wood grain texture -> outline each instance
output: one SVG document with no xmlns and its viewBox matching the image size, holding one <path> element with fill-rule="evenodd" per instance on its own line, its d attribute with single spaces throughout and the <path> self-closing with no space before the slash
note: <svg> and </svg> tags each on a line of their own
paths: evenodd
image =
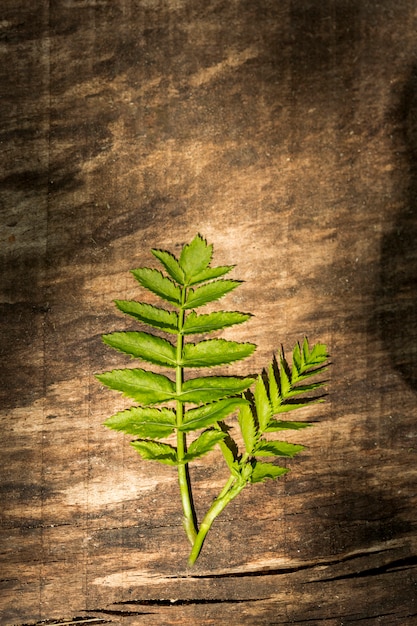
<svg viewBox="0 0 417 626">
<path fill-rule="evenodd" d="M 417 625 L 416 476 L 417 305 L 416 188 L 417 121 L 416 10 L 413 0 L 258 0 L 58 0 L 33 4 L 20 0 L 3 0 L 0 18 L 0 90 L 1 384 L 1 625 L 103 623 L 130 625 L 269 625 Z M 103 419 L 127 404 L 97 383 L 93 374 L 127 362 L 100 343 L 100 334 L 132 325 L 113 308 L 113 299 L 142 296 L 128 269 L 152 263 L 151 246 L 177 251 L 198 232 L 214 243 L 217 263 L 238 265 L 232 275 L 246 282 L 224 301 L 228 308 L 256 313 L 249 322 L 223 335 L 258 343 L 258 351 L 246 362 L 227 369 L 239 374 L 262 369 L 282 342 L 288 349 L 303 335 L 328 344 L 332 357 L 328 402 L 313 409 L 314 429 L 291 436 L 309 449 L 289 464 L 293 472 L 279 481 L 248 489 L 217 519 L 195 569 L 186 569 L 188 546 L 182 528 L 175 471 L 140 461 L 126 437 L 102 428 Z M 226 477 L 220 455 L 192 464 L 197 513 L 203 513 Z"/>
</svg>

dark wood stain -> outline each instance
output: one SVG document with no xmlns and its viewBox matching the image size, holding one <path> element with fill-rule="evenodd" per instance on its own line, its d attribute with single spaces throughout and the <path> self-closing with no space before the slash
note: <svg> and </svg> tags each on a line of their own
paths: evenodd
<svg viewBox="0 0 417 626">
<path fill-rule="evenodd" d="M 0 309 L 1 431 L 2 435 L 0 621 L 5 626 L 29 624 L 216 625 L 232 621 L 240 626 L 373 624 L 410 626 L 417 623 L 416 459 L 417 323 L 417 255 L 416 251 L 417 127 L 416 12 L 413 0 L 281 0 L 214 0 L 65 0 L 33 4 L 18 0 L 3 0 L 0 18 L 0 166 L 1 290 Z M 327 402 L 312 411 L 315 428 L 292 436 L 309 447 L 288 465 L 293 471 L 281 481 L 246 489 L 216 522 L 195 568 L 186 569 L 188 546 L 182 531 L 175 471 L 140 461 L 124 436 L 103 429 L 104 418 L 126 405 L 120 397 L 100 387 L 93 374 L 128 362 L 102 345 L 101 334 L 132 325 L 115 311 L 112 300 L 143 297 L 128 269 L 152 264 L 151 246 L 177 251 L 199 231 L 214 245 L 218 264 L 237 264 L 234 276 L 245 281 L 223 306 L 256 314 L 226 336 L 257 342 L 258 350 L 248 361 L 232 368 L 238 374 L 261 371 L 282 342 L 287 349 L 305 334 L 328 344 L 332 357 Z M 197 513 L 200 518 L 226 477 L 221 456 L 216 453 L 191 467 Z"/>
</svg>

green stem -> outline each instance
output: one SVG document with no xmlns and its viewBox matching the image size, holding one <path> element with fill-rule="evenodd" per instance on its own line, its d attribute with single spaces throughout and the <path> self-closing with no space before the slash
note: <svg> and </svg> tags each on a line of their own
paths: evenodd
<svg viewBox="0 0 417 626">
<path fill-rule="evenodd" d="M 231 488 L 235 482 L 236 478 L 232 473 L 224 487 L 220 493 L 215 500 L 219 500 L 223 498 Z"/>
<path fill-rule="evenodd" d="M 184 528 L 191 545 L 193 545 L 198 532 L 195 513 L 192 501 L 191 488 L 188 468 L 188 464 L 184 462 L 184 457 L 187 449 L 186 440 L 186 433 L 182 432 L 179 428 L 183 423 L 184 407 L 182 402 L 177 399 L 176 407 L 177 442 L 178 472 L 178 477 L 182 504 L 184 516 L 183 521 Z M 179 313 L 178 336 L 176 350 L 176 358 L 177 362 L 176 371 L 176 393 L 181 395 L 183 380 L 183 367 L 179 364 L 182 362 L 184 338 L 182 332 L 184 321 L 184 311 L 182 308 Z M 184 304 L 186 297 L 186 291 L 184 288 L 182 296 Z"/>
<path fill-rule="evenodd" d="M 187 563 L 192 566 L 198 558 L 207 534 L 216 518 L 233 499 L 242 491 L 246 484 L 246 482 L 239 479 L 237 483 L 235 477 L 231 476 L 220 494 L 216 499 L 206 514 L 202 522 L 193 546 Z"/>
</svg>

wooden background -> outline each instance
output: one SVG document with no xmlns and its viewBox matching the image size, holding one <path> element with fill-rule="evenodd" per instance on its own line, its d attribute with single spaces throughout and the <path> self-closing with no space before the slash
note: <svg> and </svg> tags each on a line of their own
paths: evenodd
<svg viewBox="0 0 417 626">
<path fill-rule="evenodd" d="M 1 625 L 68 622 L 139 625 L 279 625 L 417 625 L 416 457 L 417 323 L 417 6 L 411 0 L 41 0 L 2 0 L 0 9 L 1 275 Z M 142 298 L 129 269 L 152 263 L 151 246 L 177 251 L 198 232 L 215 245 L 216 263 L 237 263 L 233 276 L 246 281 L 223 305 L 255 313 L 250 322 L 224 335 L 257 342 L 259 350 L 233 372 L 261 370 L 281 342 L 288 348 L 303 335 L 328 344 L 332 357 L 328 402 L 311 412 L 317 427 L 292 437 L 310 448 L 288 464 L 293 471 L 283 480 L 247 489 L 216 522 L 195 569 L 186 569 L 187 541 L 182 531 L 175 471 L 141 461 L 124 436 L 102 428 L 103 419 L 126 404 L 119 395 L 101 388 L 93 374 L 127 362 L 101 343 L 100 334 L 131 325 L 112 305 L 113 298 Z M 194 466 L 197 511 L 204 511 L 225 477 L 222 459 L 215 453 Z"/>
</svg>

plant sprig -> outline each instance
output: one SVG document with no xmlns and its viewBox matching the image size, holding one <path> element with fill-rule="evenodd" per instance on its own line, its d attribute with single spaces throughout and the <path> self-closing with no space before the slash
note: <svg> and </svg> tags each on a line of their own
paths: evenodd
<svg viewBox="0 0 417 626">
<path fill-rule="evenodd" d="M 96 375 L 100 382 L 136 401 L 139 405 L 117 413 L 105 421 L 105 426 L 137 437 L 131 444 L 143 458 L 177 467 L 185 531 L 192 547 L 188 564 L 194 564 L 213 521 L 246 485 L 280 477 L 290 470 L 263 459 L 270 457 L 294 457 L 304 446 L 270 439 L 267 434 L 288 429 L 297 430 L 309 426 L 309 422 L 292 422 L 279 419 L 280 414 L 306 406 L 323 398 L 305 396 L 323 385 L 325 381 L 311 382 L 306 380 L 323 372 L 327 364 L 326 346 L 318 343 L 310 349 L 307 339 L 293 349 L 291 366 L 282 351 L 267 370 L 257 377 L 217 376 L 185 376 L 188 370 L 229 364 L 250 356 L 257 347 L 253 343 L 232 341 L 221 338 L 205 338 L 211 333 L 247 321 L 252 315 L 235 311 L 195 312 L 207 304 L 218 300 L 238 287 L 241 281 L 224 278 L 235 266 L 211 267 L 213 247 L 199 235 L 183 247 L 179 259 L 166 250 L 151 250 L 166 272 L 151 268 L 137 268 L 131 272 L 142 287 L 156 295 L 165 303 L 163 308 L 144 302 L 116 300 L 117 309 L 158 332 L 138 331 L 113 332 L 102 336 L 105 344 L 136 359 L 168 369 L 173 374 L 167 375 L 140 368 L 118 369 Z M 230 473 L 227 482 L 198 527 L 187 464 L 211 451 L 219 445 Z M 244 448 L 240 451 L 226 420 L 236 413 Z M 173 433 L 176 437 L 176 445 L 162 441 Z M 193 441 L 189 444 L 186 437 L 195 432 Z M 203 337 L 194 342 L 187 339 L 191 336 Z"/>
</svg>

